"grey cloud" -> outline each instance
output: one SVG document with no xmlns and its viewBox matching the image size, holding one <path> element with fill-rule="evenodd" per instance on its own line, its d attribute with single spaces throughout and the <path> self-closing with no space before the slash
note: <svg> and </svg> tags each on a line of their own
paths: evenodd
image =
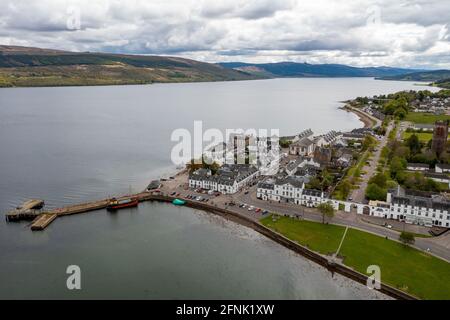
<svg viewBox="0 0 450 320">
<path fill-rule="evenodd" d="M 450 4 L 448 0 L 417 0 L 409 1 L 363 0 L 336 3 L 332 0 L 303 1 L 297 0 L 220 0 L 211 1 L 187 0 L 65 0 L 2 0 L 2 9 L 0 13 L 0 43 L 19 44 L 70 50 L 146 54 L 169 54 L 217 61 L 235 59 L 264 61 L 301 60 L 306 57 L 315 62 L 339 62 L 353 64 L 367 63 L 397 65 L 435 63 L 440 66 L 450 64 L 447 57 L 450 50 L 450 30 L 442 28 L 450 22 Z M 81 30 L 67 31 L 67 9 L 73 3 L 81 10 Z M 370 8 L 379 9 L 380 21 L 374 24 L 369 21 Z"/>
</svg>

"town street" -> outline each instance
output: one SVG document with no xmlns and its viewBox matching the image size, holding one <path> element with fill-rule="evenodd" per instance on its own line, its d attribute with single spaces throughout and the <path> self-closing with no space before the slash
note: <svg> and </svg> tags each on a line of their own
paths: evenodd
<svg viewBox="0 0 450 320">
<path fill-rule="evenodd" d="M 387 145 L 388 139 L 389 134 L 393 128 L 392 121 L 388 127 L 386 133 L 380 141 L 376 149 L 371 158 L 368 162 L 368 164 L 365 164 L 362 170 L 362 174 L 361 178 L 362 180 L 359 184 L 358 188 L 353 190 L 351 197 L 353 202 L 361 203 L 365 203 L 365 194 L 368 183 L 371 178 L 376 172 L 377 165 L 383 148 Z"/>
</svg>

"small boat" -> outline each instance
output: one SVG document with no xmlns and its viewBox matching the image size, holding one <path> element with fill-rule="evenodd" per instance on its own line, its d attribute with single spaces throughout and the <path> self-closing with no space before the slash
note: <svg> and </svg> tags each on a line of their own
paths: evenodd
<svg viewBox="0 0 450 320">
<path fill-rule="evenodd" d="M 114 211 L 126 208 L 137 207 L 139 203 L 139 202 L 138 198 L 135 197 L 127 199 L 119 200 L 115 199 L 117 198 L 112 198 L 109 202 L 107 209 L 109 211 Z"/>
<path fill-rule="evenodd" d="M 181 206 L 185 205 L 186 202 L 182 200 L 178 199 L 174 199 L 176 200 L 172 200 L 174 201 L 172 202 L 174 205 Z"/>
</svg>

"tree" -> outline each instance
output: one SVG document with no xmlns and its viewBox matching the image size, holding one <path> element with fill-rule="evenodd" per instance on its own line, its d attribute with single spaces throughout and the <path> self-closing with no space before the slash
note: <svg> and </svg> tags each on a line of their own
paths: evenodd
<svg viewBox="0 0 450 320">
<path fill-rule="evenodd" d="M 352 186 L 348 180 L 346 179 L 340 184 L 340 188 L 341 194 L 343 199 L 347 199 L 348 195 L 349 196 Z"/>
<path fill-rule="evenodd" d="M 382 188 L 386 188 L 387 180 L 387 178 L 385 174 L 381 172 L 379 172 L 369 180 L 369 183 L 373 183 L 377 185 Z"/>
<path fill-rule="evenodd" d="M 323 171 L 321 177 L 321 190 L 323 191 L 327 189 L 327 188 L 331 186 L 334 180 L 333 174 L 332 176 L 326 169 L 324 170 Z"/>
<path fill-rule="evenodd" d="M 292 141 L 285 139 L 280 139 L 279 143 L 282 148 L 288 148 L 292 143 Z"/>
<path fill-rule="evenodd" d="M 366 135 L 362 143 L 362 150 L 364 151 L 370 149 L 368 148 L 373 148 L 375 146 L 376 142 L 375 138 L 369 135 Z"/>
<path fill-rule="evenodd" d="M 409 148 L 412 154 L 413 155 L 417 154 L 421 152 L 422 146 L 418 137 L 416 134 L 413 134 L 407 139 L 406 144 Z"/>
<path fill-rule="evenodd" d="M 392 177 L 396 177 L 398 173 L 402 172 L 406 167 L 407 165 L 406 159 L 396 156 L 392 159 L 390 167 L 391 175 Z"/>
<path fill-rule="evenodd" d="M 399 237 L 399 239 L 402 243 L 406 245 L 410 245 L 415 243 L 415 238 L 413 233 L 402 231 Z"/>
<path fill-rule="evenodd" d="M 320 212 L 322 215 L 322 222 L 324 225 L 325 221 L 325 217 L 331 218 L 334 216 L 335 212 L 335 210 L 330 201 L 325 203 L 322 203 L 317 207 Z"/>
<path fill-rule="evenodd" d="M 372 183 L 368 185 L 366 191 L 366 198 L 369 200 L 377 200 L 384 201 L 386 200 L 387 190 L 381 187 L 374 183 Z"/>
</svg>

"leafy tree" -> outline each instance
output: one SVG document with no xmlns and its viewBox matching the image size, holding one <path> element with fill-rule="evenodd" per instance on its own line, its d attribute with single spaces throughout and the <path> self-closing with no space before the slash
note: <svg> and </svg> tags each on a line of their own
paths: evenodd
<svg viewBox="0 0 450 320">
<path fill-rule="evenodd" d="M 401 120 L 405 119 L 406 115 L 407 115 L 407 111 L 406 110 L 402 108 L 398 108 L 395 112 L 394 115 L 396 118 Z"/>
<path fill-rule="evenodd" d="M 416 134 L 413 134 L 406 140 L 406 144 L 409 148 L 412 154 L 413 155 L 417 154 L 421 152 L 422 146 L 418 137 Z"/>
<path fill-rule="evenodd" d="M 326 169 L 322 171 L 321 178 L 321 190 L 323 191 L 325 190 L 333 184 L 334 179 L 333 175 L 331 175 Z"/>
<path fill-rule="evenodd" d="M 366 198 L 369 200 L 376 200 L 385 201 L 386 199 L 387 191 L 386 189 L 381 187 L 374 183 L 372 183 L 368 185 L 366 191 Z"/>
<path fill-rule="evenodd" d="M 373 148 L 376 144 L 376 139 L 370 135 L 366 135 L 362 143 L 362 150 L 364 151 L 370 149 L 368 148 Z"/>
<path fill-rule="evenodd" d="M 322 203 L 317 207 L 320 212 L 322 215 L 322 222 L 324 225 L 325 221 L 325 217 L 331 218 L 334 217 L 335 211 L 334 207 L 332 206 L 331 202 L 325 202 L 327 203 Z"/>
<path fill-rule="evenodd" d="M 348 180 L 344 180 L 341 184 L 340 187 L 341 194 L 343 199 L 347 199 L 351 191 L 351 188 L 352 186 Z"/>
<path fill-rule="evenodd" d="M 372 183 L 377 185 L 381 188 L 386 188 L 387 180 L 387 178 L 385 174 L 380 172 L 378 173 L 370 179 L 369 183 Z"/>
<path fill-rule="evenodd" d="M 391 161 L 390 168 L 391 176 L 395 178 L 398 174 L 400 172 L 401 172 L 406 169 L 407 163 L 405 159 L 397 156 L 395 156 Z"/>
<path fill-rule="evenodd" d="M 292 143 L 292 141 L 284 139 L 280 139 L 279 143 L 282 148 L 288 148 Z"/>
<path fill-rule="evenodd" d="M 402 231 L 399 237 L 399 239 L 403 244 L 407 245 L 414 244 L 415 242 L 415 238 L 413 233 Z"/>
</svg>

